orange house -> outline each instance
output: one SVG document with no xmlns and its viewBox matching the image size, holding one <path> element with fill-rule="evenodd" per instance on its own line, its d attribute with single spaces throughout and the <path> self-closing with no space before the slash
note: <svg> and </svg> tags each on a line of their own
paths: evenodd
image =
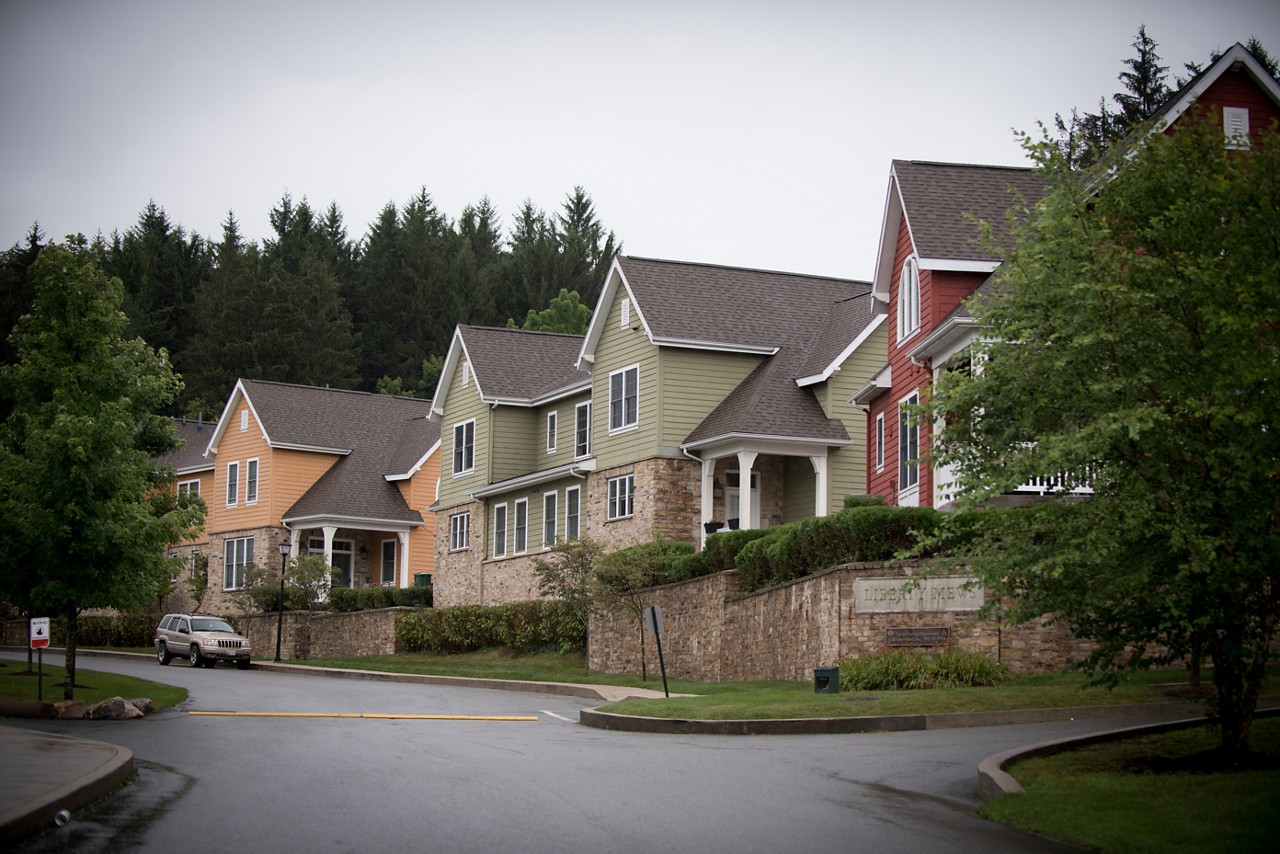
<svg viewBox="0 0 1280 854">
<path fill-rule="evenodd" d="M 199 488 L 208 508 L 203 547 L 208 555 L 209 586 L 202 607 L 219 614 L 241 610 L 233 595 L 244 587 L 247 567 L 254 565 L 277 572 L 281 564 L 279 545 L 288 540 L 290 555 L 321 554 L 334 570 L 333 586 L 352 587 L 383 586 L 405 587 L 428 581 L 433 570 L 434 516 L 426 510 L 434 500 L 439 466 L 439 426 L 428 420 L 430 401 L 366 393 L 241 379 L 237 383 L 216 426 L 205 425 Z M 179 489 L 184 481 L 179 468 Z"/>
</svg>

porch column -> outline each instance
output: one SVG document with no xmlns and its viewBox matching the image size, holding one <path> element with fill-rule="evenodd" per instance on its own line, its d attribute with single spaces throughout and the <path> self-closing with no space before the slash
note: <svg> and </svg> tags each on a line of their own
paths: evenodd
<svg viewBox="0 0 1280 854">
<path fill-rule="evenodd" d="M 409 567 L 408 554 L 409 531 L 407 530 L 397 532 L 397 536 L 399 545 L 399 565 L 398 576 L 395 587 L 406 587 L 411 586 L 408 574 Z"/>
<path fill-rule="evenodd" d="M 737 455 L 739 470 L 739 528 L 748 528 L 753 515 L 753 499 L 751 485 L 752 466 L 759 453 L 741 450 Z"/>
<path fill-rule="evenodd" d="M 337 530 L 337 526 L 323 526 L 322 530 L 324 542 L 324 562 L 327 569 L 324 590 L 332 587 L 333 545 Z"/>
<path fill-rule="evenodd" d="M 701 499 L 699 532 L 699 546 L 700 550 L 705 544 L 707 535 L 705 526 L 707 522 L 711 521 L 714 510 L 714 473 L 716 465 L 716 459 L 703 459 L 701 463 Z"/>
<path fill-rule="evenodd" d="M 810 456 L 809 460 L 815 472 L 815 516 L 822 517 L 828 515 L 828 458 L 824 456 Z"/>
</svg>

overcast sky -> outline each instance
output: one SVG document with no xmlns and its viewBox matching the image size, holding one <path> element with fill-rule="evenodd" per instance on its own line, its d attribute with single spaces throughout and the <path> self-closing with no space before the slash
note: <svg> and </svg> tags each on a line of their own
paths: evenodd
<svg viewBox="0 0 1280 854">
<path fill-rule="evenodd" d="M 336 201 L 352 239 L 360 239 L 388 201 L 400 205 L 424 187 L 450 219 L 486 195 L 500 211 L 506 231 L 523 200 L 553 211 L 576 184 L 585 188 L 627 254 L 867 279 L 872 273 L 891 159 L 1026 165 L 1014 135 L 1075 106 L 1095 110 L 1100 96 L 1113 94 L 1139 25 L 1145 23 L 1171 73 L 1254 35 L 1280 55 L 1280 4 L 1272 0 L 1073 0 L 1069 3 L 900 1 L 576 2 L 238 2 L 0 0 L 0 246 L 20 243 L 35 220 L 49 238 L 129 229 L 150 199 L 165 209 L 172 221 L 215 241 L 230 210 L 250 240 L 269 236 L 268 212 L 286 192 L 321 209 Z"/>
</svg>

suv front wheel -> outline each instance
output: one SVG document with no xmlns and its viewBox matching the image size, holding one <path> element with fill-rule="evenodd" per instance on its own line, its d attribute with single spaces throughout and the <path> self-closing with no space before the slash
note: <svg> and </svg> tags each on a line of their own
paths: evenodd
<svg viewBox="0 0 1280 854">
<path fill-rule="evenodd" d="M 198 644 L 191 644 L 190 662 L 190 666 L 195 667 L 206 666 Z"/>
</svg>

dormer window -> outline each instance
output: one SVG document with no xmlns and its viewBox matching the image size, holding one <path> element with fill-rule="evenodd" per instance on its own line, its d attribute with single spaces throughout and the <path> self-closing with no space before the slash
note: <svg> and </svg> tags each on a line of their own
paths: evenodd
<svg viewBox="0 0 1280 854">
<path fill-rule="evenodd" d="M 913 256 L 904 261 L 899 278 L 898 301 L 898 341 L 904 340 L 917 331 L 920 325 L 920 286 L 917 260 Z"/>
<path fill-rule="evenodd" d="M 1225 148 L 1235 150 L 1246 150 L 1250 148 L 1249 127 L 1249 112 L 1247 108 L 1235 107 L 1223 107 L 1223 119 L 1225 142 Z"/>
</svg>

